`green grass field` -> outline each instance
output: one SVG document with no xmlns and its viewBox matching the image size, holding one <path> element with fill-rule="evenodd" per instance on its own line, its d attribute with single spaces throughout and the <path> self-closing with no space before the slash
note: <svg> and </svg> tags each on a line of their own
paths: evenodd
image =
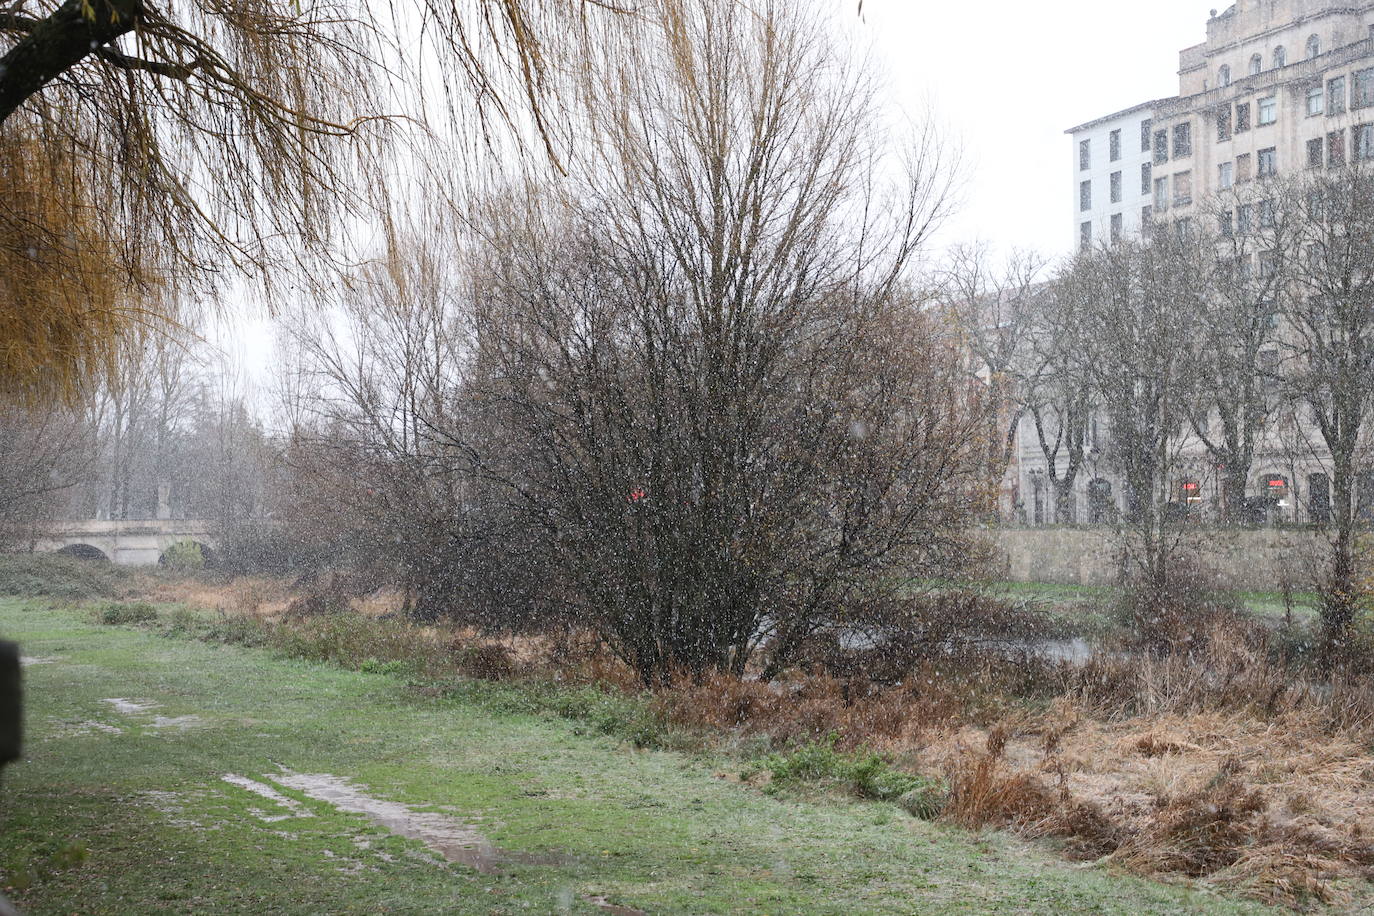
<svg viewBox="0 0 1374 916">
<path fill-rule="evenodd" d="M 278 657 L 264 650 L 169 638 L 150 628 L 99 625 L 93 612 L 0 598 L 0 632 L 40 662 L 27 666 L 27 760 L 6 770 L 0 788 L 0 884 L 25 913 L 595 913 L 594 897 L 653 913 L 1240 913 L 1264 909 L 1185 887 L 1159 885 L 1099 867 L 1077 867 L 1002 834 L 975 835 L 917 820 L 890 804 L 794 794 L 772 797 L 718 777 L 740 761 L 634 749 L 564 718 L 516 713 L 477 698 L 424 696 L 393 674 L 356 672 Z M 425 846 L 273 781 L 287 772 L 341 776 L 375 798 L 408 804 L 470 824 L 500 849 L 543 857 L 556 864 L 506 864 L 489 874 L 443 860 Z M 287 802 L 273 802 L 222 779 L 227 773 L 272 784 Z M 122 711 L 111 699 L 156 705 Z"/>
<path fill-rule="evenodd" d="M 1120 591 L 1112 586 L 1065 585 L 1049 583 L 998 582 L 988 586 L 992 592 L 1014 598 L 1033 599 L 1055 608 L 1088 612 L 1098 609 L 1109 607 Z M 1235 593 L 1236 598 L 1252 613 L 1265 618 L 1283 619 L 1286 609 L 1282 593 L 1277 591 L 1242 591 Z M 1295 591 L 1291 597 L 1294 620 L 1304 621 L 1316 617 L 1318 597 L 1314 591 Z"/>
</svg>

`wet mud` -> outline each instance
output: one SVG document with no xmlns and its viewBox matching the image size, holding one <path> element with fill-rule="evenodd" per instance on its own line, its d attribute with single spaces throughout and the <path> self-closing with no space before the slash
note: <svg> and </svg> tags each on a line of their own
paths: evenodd
<svg viewBox="0 0 1374 916">
<path fill-rule="evenodd" d="M 418 811 L 407 805 L 375 798 L 366 794 L 344 778 L 327 774 L 303 774 L 290 772 L 272 777 L 275 782 L 347 812 L 361 814 L 392 833 L 421 842 L 448 861 L 468 866 L 484 874 L 499 873 L 505 865 L 565 866 L 576 862 L 571 856 L 554 853 L 537 854 L 505 850 L 494 846 L 473 826 L 439 813 Z"/>
</svg>

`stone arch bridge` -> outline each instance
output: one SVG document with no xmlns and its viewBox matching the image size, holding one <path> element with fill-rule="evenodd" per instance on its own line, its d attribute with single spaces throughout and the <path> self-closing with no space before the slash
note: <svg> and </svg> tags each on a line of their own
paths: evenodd
<svg viewBox="0 0 1374 916">
<path fill-rule="evenodd" d="M 200 544 L 207 557 L 220 545 L 211 522 L 202 520 L 143 519 L 54 522 L 46 527 L 33 544 L 34 553 L 60 552 L 95 559 L 105 558 L 119 565 L 156 565 L 167 549 L 178 542 L 191 541 Z"/>
</svg>

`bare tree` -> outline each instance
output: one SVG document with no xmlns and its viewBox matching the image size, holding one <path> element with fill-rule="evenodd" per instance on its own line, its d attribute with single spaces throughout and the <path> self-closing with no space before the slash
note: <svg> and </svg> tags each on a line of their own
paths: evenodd
<svg viewBox="0 0 1374 916">
<path fill-rule="evenodd" d="M 1200 242 L 1216 250 L 1215 260 L 1202 262 L 1198 281 L 1208 292 L 1194 301 L 1199 310 L 1189 319 L 1188 353 L 1195 394 L 1188 399 L 1190 427 L 1219 470 L 1222 519 L 1233 524 L 1247 519 L 1246 489 L 1256 452 L 1279 407 L 1279 386 L 1278 345 L 1281 296 L 1293 271 L 1290 262 L 1297 248 L 1297 215 L 1278 207 L 1273 186 L 1267 182 L 1221 193 L 1203 211 L 1216 223 L 1216 232 L 1199 230 Z"/>
<path fill-rule="evenodd" d="M 1056 284 L 1039 287 L 1033 297 L 1023 357 L 1023 396 L 1025 408 L 1032 418 L 1037 443 L 1045 460 L 1045 472 L 1053 497 L 1055 523 L 1074 522 L 1072 492 L 1087 457 L 1092 419 L 1097 399 L 1090 368 L 1086 363 L 1092 349 L 1083 338 L 1084 330 L 1074 297 Z"/>
<path fill-rule="evenodd" d="M 1142 624 L 1150 623 L 1160 612 L 1149 601 L 1163 600 L 1170 583 L 1170 562 L 1180 536 L 1168 513 L 1171 475 L 1187 425 L 1188 364 L 1185 358 L 1188 331 L 1204 295 L 1195 279 L 1206 269 L 1208 247 L 1193 235 L 1186 221 L 1158 225 L 1146 239 L 1125 241 L 1079 255 L 1059 282 L 1059 294 L 1077 317 L 1082 330 L 1083 364 L 1109 423 L 1109 459 L 1121 470 L 1128 488 L 1126 521 L 1127 549 L 1147 601 Z"/>
<path fill-rule="evenodd" d="M 1329 567 L 1322 590 L 1321 615 L 1328 654 L 1345 643 L 1361 599 L 1358 543 L 1359 499 L 1356 483 L 1374 391 L 1374 174 L 1364 162 L 1333 173 L 1287 185 L 1277 199 L 1277 206 L 1298 222 L 1291 261 L 1292 281 L 1284 311 L 1290 333 L 1286 338 L 1292 368 L 1287 374 L 1291 390 L 1310 416 L 1330 457 L 1332 487 Z"/>
<path fill-rule="evenodd" d="M 472 428 L 467 381 L 471 352 L 467 287 L 456 262 L 458 245 L 433 222 L 422 229 L 392 235 L 386 253 L 357 271 L 328 322 L 314 315 L 296 315 L 288 334 L 297 359 L 287 378 L 294 420 L 284 454 L 290 479 L 281 514 L 285 525 L 303 541 L 318 539 L 318 529 L 328 530 L 339 550 L 317 551 L 316 565 L 332 564 L 368 573 L 373 580 L 393 579 L 405 589 L 405 610 L 418 618 L 459 617 L 495 627 L 527 623 L 533 602 L 528 585 L 537 567 L 517 564 L 520 536 L 507 514 L 489 511 L 490 497 L 475 477 L 476 450 L 494 447 Z M 511 565 L 496 577 L 489 545 L 500 540 Z"/>
<path fill-rule="evenodd" d="M 956 322 L 973 362 L 974 371 L 986 381 L 990 403 L 998 405 L 990 420 L 998 427 L 989 437 L 986 478 L 992 488 L 1000 485 L 1013 455 L 1017 431 L 1026 408 L 1027 392 L 1035 387 L 1043 364 L 1032 351 L 1038 299 L 1044 295 L 1044 258 L 1030 251 L 1014 251 L 1000 267 L 993 265 L 991 252 L 985 244 L 954 246 L 941 273 L 939 286 L 941 300 Z"/>
<path fill-rule="evenodd" d="M 563 199 L 517 191 L 491 204 L 476 261 L 479 403 L 510 444 L 483 471 L 509 490 L 552 554 L 559 597 L 649 683 L 717 669 L 739 672 L 766 645 L 765 676 L 782 668 L 812 632 L 838 623 L 920 571 L 957 568 L 964 520 L 975 503 L 968 482 L 986 450 L 980 390 L 969 383 L 953 342 L 904 290 L 903 274 L 947 202 L 946 160 L 932 135 L 919 139 L 905 186 L 882 190 L 871 184 L 877 157 L 869 86 L 818 20 L 779 2 L 747 11 L 730 3 L 702 0 L 644 25 L 628 53 L 606 61 L 589 90 L 590 154 L 573 174 L 577 182 Z"/>
<path fill-rule="evenodd" d="M 87 427 L 75 413 L 66 409 L 50 408 L 39 409 L 10 408 L 0 411 L 0 550 L 21 546 L 34 538 L 39 527 L 55 518 L 72 489 L 84 480 L 91 456 Z"/>
</svg>

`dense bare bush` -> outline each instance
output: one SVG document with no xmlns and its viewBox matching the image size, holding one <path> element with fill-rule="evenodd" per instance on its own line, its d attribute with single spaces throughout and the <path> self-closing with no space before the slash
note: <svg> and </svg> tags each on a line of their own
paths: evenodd
<svg viewBox="0 0 1374 916">
<path fill-rule="evenodd" d="M 803 14 L 773 3 L 751 13 L 728 3 L 702 0 L 685 15 L 656 21 L 635 46 L 642 60 L 591 90 L 593 143 L 578 190 L 562 200 L 534 190 L 529 205 L 503 198 L 490 208 L 478 264 L 479 404 L 511 443 L 484 466 L 539 534 L 557 572 L 556 593 L 575 616 L 592 622 L 646 681 L 667 681 L 676 672 L 741 671 L 763 649 L 767 677 L 784 668 L 811 632 L 920 569 L 956 570 L 965 554 L 962 523 L 983 495 L 971 489 L 984 431 L 980 401 L 942 329 L 904 289 L 904 270 L 942 211 L 946 186 L 938 145 L 925 135 L 906 185 L 881 192 L 871 183 L 874 158 L 868 86 L 830 47 L 832 36 Z"/>
</svg>

